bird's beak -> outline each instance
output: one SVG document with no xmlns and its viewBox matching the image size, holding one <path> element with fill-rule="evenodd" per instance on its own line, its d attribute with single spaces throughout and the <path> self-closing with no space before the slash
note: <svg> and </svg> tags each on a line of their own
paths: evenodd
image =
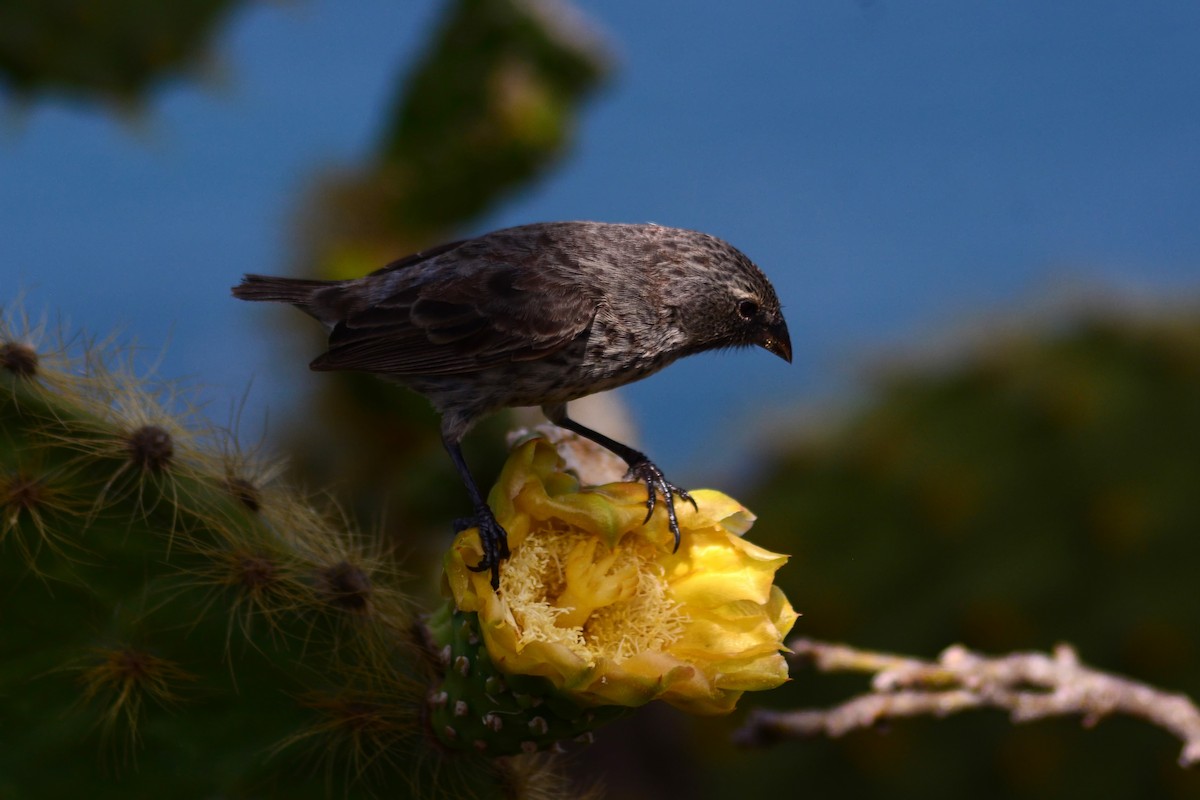
<svg viewBox="0 0 1200 800">
<path fill-rule="evenodd" d="M 759 333 L 757 344 L 788 362 L 792 363 L 792 347 L 787 327 L 781 316 L 776 322 L 762 328 Z"/>
</svg>

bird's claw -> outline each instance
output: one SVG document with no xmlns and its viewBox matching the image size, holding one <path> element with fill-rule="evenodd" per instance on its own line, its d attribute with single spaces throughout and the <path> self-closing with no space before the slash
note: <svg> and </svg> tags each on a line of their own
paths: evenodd
<svg viewBox="0 0 1200 800">
<path fill-rule="evenodd" d="M 661 493 L 666 503 L 669 527 L 674 537 L 674 553 L 679 548 L 681 536 L 673 500 L 678 497 L 692 504 L 693 508 L 699 510 L 696 501 L 687 491 L 667 481 L 661 470 L 652 462 L 644 457 L 630 465 L 630 473 L 636 479 L 646 484 L 648 494 L 646 505 L 648 510 L 643 524 L 649 522 L 656 507 L 657 495 Z"/>
<path fill-rule="evenodd" d="M 498 522 L 489 508 L 485 506 L 477 510 L 475 517 L 461 518 L 454 521 L 454 529 L 457 534 L 469 528 L 477 528 L 483 553 L 483 557 L 477 565 L 467 567 L 472 571 L 478 572 L 491 571 L 491 585 L 494 590 L 499 591 L 499 570 L 500 562 L 509 558 L 511 554 L 508 545 L 506 531 Z"/>
</svg>

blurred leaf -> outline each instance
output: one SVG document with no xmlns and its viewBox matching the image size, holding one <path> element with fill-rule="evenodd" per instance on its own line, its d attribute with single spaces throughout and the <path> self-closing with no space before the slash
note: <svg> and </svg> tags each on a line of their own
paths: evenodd
<svg viewBox="0 0 1200 800">
<path fill-rule="evenodd" d="M 599 38 L 568 4 L 555 0 L 451 0 L 432 42 L 397 95 L 374 162 L 351 174 L 329 176 L 319 188 L 319 200 L 302 229 L 323 277 L 358 277 L 400 256 L 451 237 L 454 231 L 483 213 L 510 192 L 535 180 L 560 158 L 569 143 L 578 110 L 607 72 L 608 60 Z"/>
<path fill-rule="evenodd" d="M 24 95 L 62 93 L 129 105 L 142 98 L 152 85 L 193 65 L 203 54 L 212 35 L 240 0 L 106 0 L 100 3 L 87 0 L 1 0 L 0 5 L 0 80 Z"/>
<path fill-rule="evenodd" d="M 419 231 L 443 231 L 482 212 L 504 192 L 531 180 L 560 154 L 572 130 L 576 108 L 603 76 L 606 59 L 596 39 L 571 16 L 569 7 L 544 0 L 460 0 L 451 6 L 436 44 L 413 74 L 403 99 L 397 103 L 383 141 L 382 166 L 394 192 L 389 211 L 399 225 Z"/>
</svg>

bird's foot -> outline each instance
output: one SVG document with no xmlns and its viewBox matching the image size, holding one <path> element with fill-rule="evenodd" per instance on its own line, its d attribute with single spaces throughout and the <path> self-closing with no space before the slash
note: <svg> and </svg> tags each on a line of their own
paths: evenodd
<svg viewBox="0 0 1200 800">
<path fill-rule="evenodd" d="M 499 572 L 500 562 L 509 558 L 510 552 L 505 529 L 499 524 L 489 507 L 484 506 L 477 509 L 474 517 L 456 519 L 454 523 L 454 531 L 458 533 L 469 528 L 477 528 L 483 553 L 483 557 L 479 564 L 467 567 L 472 571 L 479 572 L 490 571 L 492 589 L 499 591 Z"/>
<path fill-rule="evenodd" d="M 674 551 L 678 550 L 681 538 L 673 500 L 677 497 L 690 503 L 698 510 L 696 502 L 687 491 L 667 481 L 661 470 L 650 460 L 643 456 L 630 464 L 630 474 L 636 479 L 645 483 L 648 494 L 646 503 L 648 511 L 643 524 L 649 521 L 656 507 L 657 495 L 661 494 L 664 498 L 668 517 L 669 527 L 674 537 Z"/>
</svg>

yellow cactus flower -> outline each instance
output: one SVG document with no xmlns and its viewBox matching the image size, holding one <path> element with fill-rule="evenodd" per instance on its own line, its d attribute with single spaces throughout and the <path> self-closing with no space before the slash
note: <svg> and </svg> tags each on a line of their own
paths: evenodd
<svg viewBox="0 0 1200 800">
<path fill-rule="evenodd" d="M 646 525 L 646 488 L 641 483 L 616 483 L 586 488 L 564 470 L 555 448 L 543 439 L 532 439 L 514 450 L 488 500 L 507 533 L 512 557 L 501 566 L 499 593 L 491 589 L 488 573 L 469 570 L 483 558 L 476 530 L 460 532 L 446 558 L 446 581 L 459 611 L 477 613 L 480 632 L 490 659 L 505 673 L 542 676 L 577 704 L 637 706 L 657 698 L 695 714 L 731 712 L 743 691 L 774 688 L 788 679 L 782 642 L 798 616 L 772 579 L 788 557 L 762 549 L 741 538 L 755 517 L 733 499 L 711 489 L 691 492 L 699 509 L 683 502 L 676 505 L 682 537 L 678 552 L 672 553 L 673 539 L 661 506 Z"/>
</svg>

